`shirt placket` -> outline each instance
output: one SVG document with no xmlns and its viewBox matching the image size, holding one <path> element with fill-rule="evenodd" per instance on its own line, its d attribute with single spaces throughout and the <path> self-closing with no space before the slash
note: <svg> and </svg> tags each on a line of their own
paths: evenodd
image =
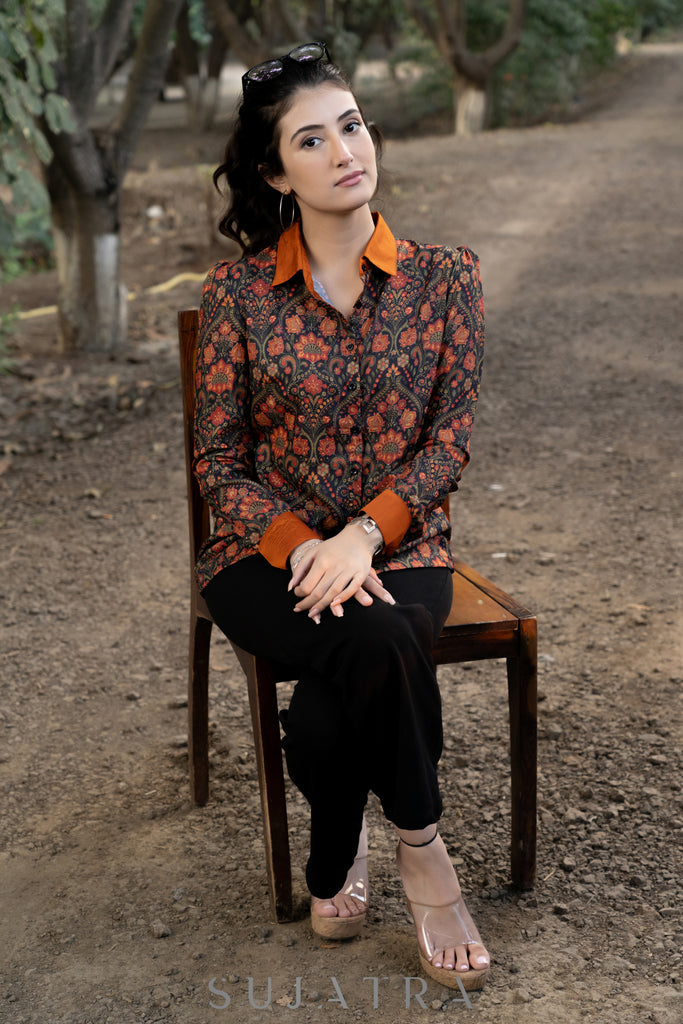
<svg viewBox="0 0 683 1024">
<path fill-rule="evenodd" d="M 347 393 L 350 399 L 348 413 L 351 423 L 351 432 L 348 442 L 349 474 L 350 486 L 357 500 L 358 507 L 362 502 L 363 480 L 363 419 L 362 415 L 363 395 L 361 372 L 362 338 L 361 327 L 363 320 L 363 307 L 364 291 L 357 303 L 348 321 L 348 333 L 342 345 L 343 354 L 347 360 Z"/>
</svg>

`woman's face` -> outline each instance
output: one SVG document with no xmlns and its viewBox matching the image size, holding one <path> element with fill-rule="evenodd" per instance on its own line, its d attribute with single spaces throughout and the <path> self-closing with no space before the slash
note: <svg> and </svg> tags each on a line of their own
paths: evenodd
<svg viewBox="0 0 683 1024">
<path fill-rule="evenodd" d="M 328 83 L 312 88 L 300 88 L 292 105 L 279 122 L 280 137 L 279 152 L 284 174 L 269 179 L 269 183 L 280 191 L 293 191 L 305 218 L 307 211 L 321 213 L 346 213 L 366 205 L 374 194 L 377 184 L 377 165 L 374 144 L 351 92 Z"/>
</svg>

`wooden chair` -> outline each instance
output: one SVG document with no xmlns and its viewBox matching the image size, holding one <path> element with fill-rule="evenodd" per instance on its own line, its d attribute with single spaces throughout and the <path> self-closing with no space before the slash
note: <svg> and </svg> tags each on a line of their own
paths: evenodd
<svg viewBox="0 0 683 1024">
<path fill-rule="evenodd" d="M 514 886 L 527 890 L 534 885 L 536 852 L 537 670 L 537 618 L 489 581 L 461 561 L 456 561 L 452 609 L 434 651 L 437 665 L 505 657 L 507 664 L 511 769 L 511 875 Z M 190 784 L 194 802 L 202 806 L 208 800 L 208 672 L 212 618 L 196 586 L 193 569 L 201 543 L 209 533 L 209 511 L 192 472 L 195 387 L 194 374 L 197 347 L 198 311 L 192 308 L 178 313 L 190 533 L 191 593 L 188 695 Z M 267 866 L 273 912 L 279 922 L 290 919 L 292 908 L 291 870 L 283 766 L 278 715 L 276 683 L 289 678 L 285 670 L 267 660 L 255 657 L 232 644 L 247 679 L 261 798 Z"/>
</svg>

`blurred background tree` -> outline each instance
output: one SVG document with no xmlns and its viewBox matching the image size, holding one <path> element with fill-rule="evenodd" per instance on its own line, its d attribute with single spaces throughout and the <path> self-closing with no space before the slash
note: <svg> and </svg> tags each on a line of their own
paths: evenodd
<svg viewBox="0 0 683 1024">
<path fill-rule="evenodd" d="M 59 90 L 68 100 L 75 120 L 75 128 L 57 133 L 40 121 L 53 155 L 44 172 L 50 200 L 59 282 L 59 321 L 62 346 L 68 350 L 110 351 L 125 338 L 126 300 L 120 281 L 119 256 L 120 234 L 119 213 L 121 189 L 136 143 L 162 87 L 169 56 L 169 39 L 183 0 L 91 0 L 64 0 L 63 13 L 56 24 L 59 42 L 59 58 L 55 65 Z M 113 122 L 105 128 L 93 128 L 92 120 L 98 96 L 124 54 L 132 59 L 125 92 Z M 138 36 L 133 41 L 135 17 L 141 19 Z"/>
<path fill-rule="evenodd" d="M 617 56 L 616 45 L 618 38 L 636 43 L 662 28 L 679 26 L 683 21 L 683 0 L 546 0 L 527 0 L 527 15 L 519 46 L 494 74 L 490 123 L 494 126 L 528 124 L 566 114 L 580 97 L 596 72 L 611 65 Z M 496 15 L 489 4 L 477 5 L 479 16 L 472 28 L 485 39 L 491 31 L 490 21 Z"/>
<path fill-rule="evenodd" d="M 519 44 L 525 17 L 526 0 L 508 0 L 490 5 L 488 24 L 490 31 L 483 46 L 482 34 L 470 30 L 470 18 L 479 19 L 481 6 L 488 5 L 468 3 L 464 0 L 406 0 L 408 11 L 427 38 L 434 43 L 440 56 L 451 72 L 454 89 L 455 134 L 468 134 L 480 131 L 488 125 L 493 72 Z M 469 44 L 472 39 L 475 43 L 474 47 Z"/>
<path fill-rule="evenodd" d="M 228 52 L 246 66 L 251 66 L 292 47 L 302 40 L 312 39 L 325 41 L 337 62 L 352 78 L 359 58 L 373 38 L 379 37 L 389 51 L 398 22 L 398 14 L 403 0 L 188 0 L 180 19 L 177 45 L 185 51 L 181 61 L 186 82 L 191 74 L 197 77 L 199 89 L 190 84 L 187 93 L 205 97 L 197 105 L 199 123 L 209 127 L 215 114 L 216 81 L 220 72 L 222 60 Z M 194 32 L 179 28 L 182 21 L 195 26 Z M 204 59 L 200 56 L 203 45 Z"/>
<path fill-rule="evenodd" d="M 119 279 L 119 213 L 121 186 L 140 133 L 163 84 L 169 54 L 168 41 L 183 0 L 37 0 L 23 7 L 11 1 L 11 48 L 5 57 L 9 70 L 0 83 L 4 116 L 21 132 L 24 141 L 43 161 L 43 175 L 49 198 L 59 282 L 58 313 L 61 346 L 65 350 L 111 351 L 125 338 L 126 300 Z M 130 55 L 132 62 L 126 90 L 113 122 L 106 128 L 94 128 L 92 120 L 98 95 L 123 57 Z M 25 113 L 33 117 L 34 129 L 21 122 Z M 140 27 L 136 39 L 134 30 L 136 19 Z M 14 93 L 22 81 L 18 99 Z"/>
<path fill-rule="evenodd" d="M 471 132 L 494 126 L 531 124 L 550 117 L 566 115 L 595 72 L 610 65 L 617 58 L 616 39 L 637 42 L 664 28 L 675 28 L 683 23 L 683 0 L 526 0 L 525 5 L 515 5 L 513 0 L 404 0 L 404 10 L 409 19 L 403 30 L 399 49 L 409 58 L 414 56 L 424 67 L 424 77 L 417 89 L 422 94 L 431 86 L 435 104 L 442 110 L 453 106 L 456 132 Z"/>
</svg>

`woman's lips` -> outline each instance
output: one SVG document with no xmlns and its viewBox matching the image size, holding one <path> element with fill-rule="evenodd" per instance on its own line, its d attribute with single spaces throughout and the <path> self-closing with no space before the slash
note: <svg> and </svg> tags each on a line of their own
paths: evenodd
<svg viewBox="0 0 683 1024">
<path fill-rule="evenodd" d="M 348 187 L 357 184 L 363 176 L 364 172 L 360 170 L 346 175 L 336 183 L 337 186 Z"/>
</svg>

